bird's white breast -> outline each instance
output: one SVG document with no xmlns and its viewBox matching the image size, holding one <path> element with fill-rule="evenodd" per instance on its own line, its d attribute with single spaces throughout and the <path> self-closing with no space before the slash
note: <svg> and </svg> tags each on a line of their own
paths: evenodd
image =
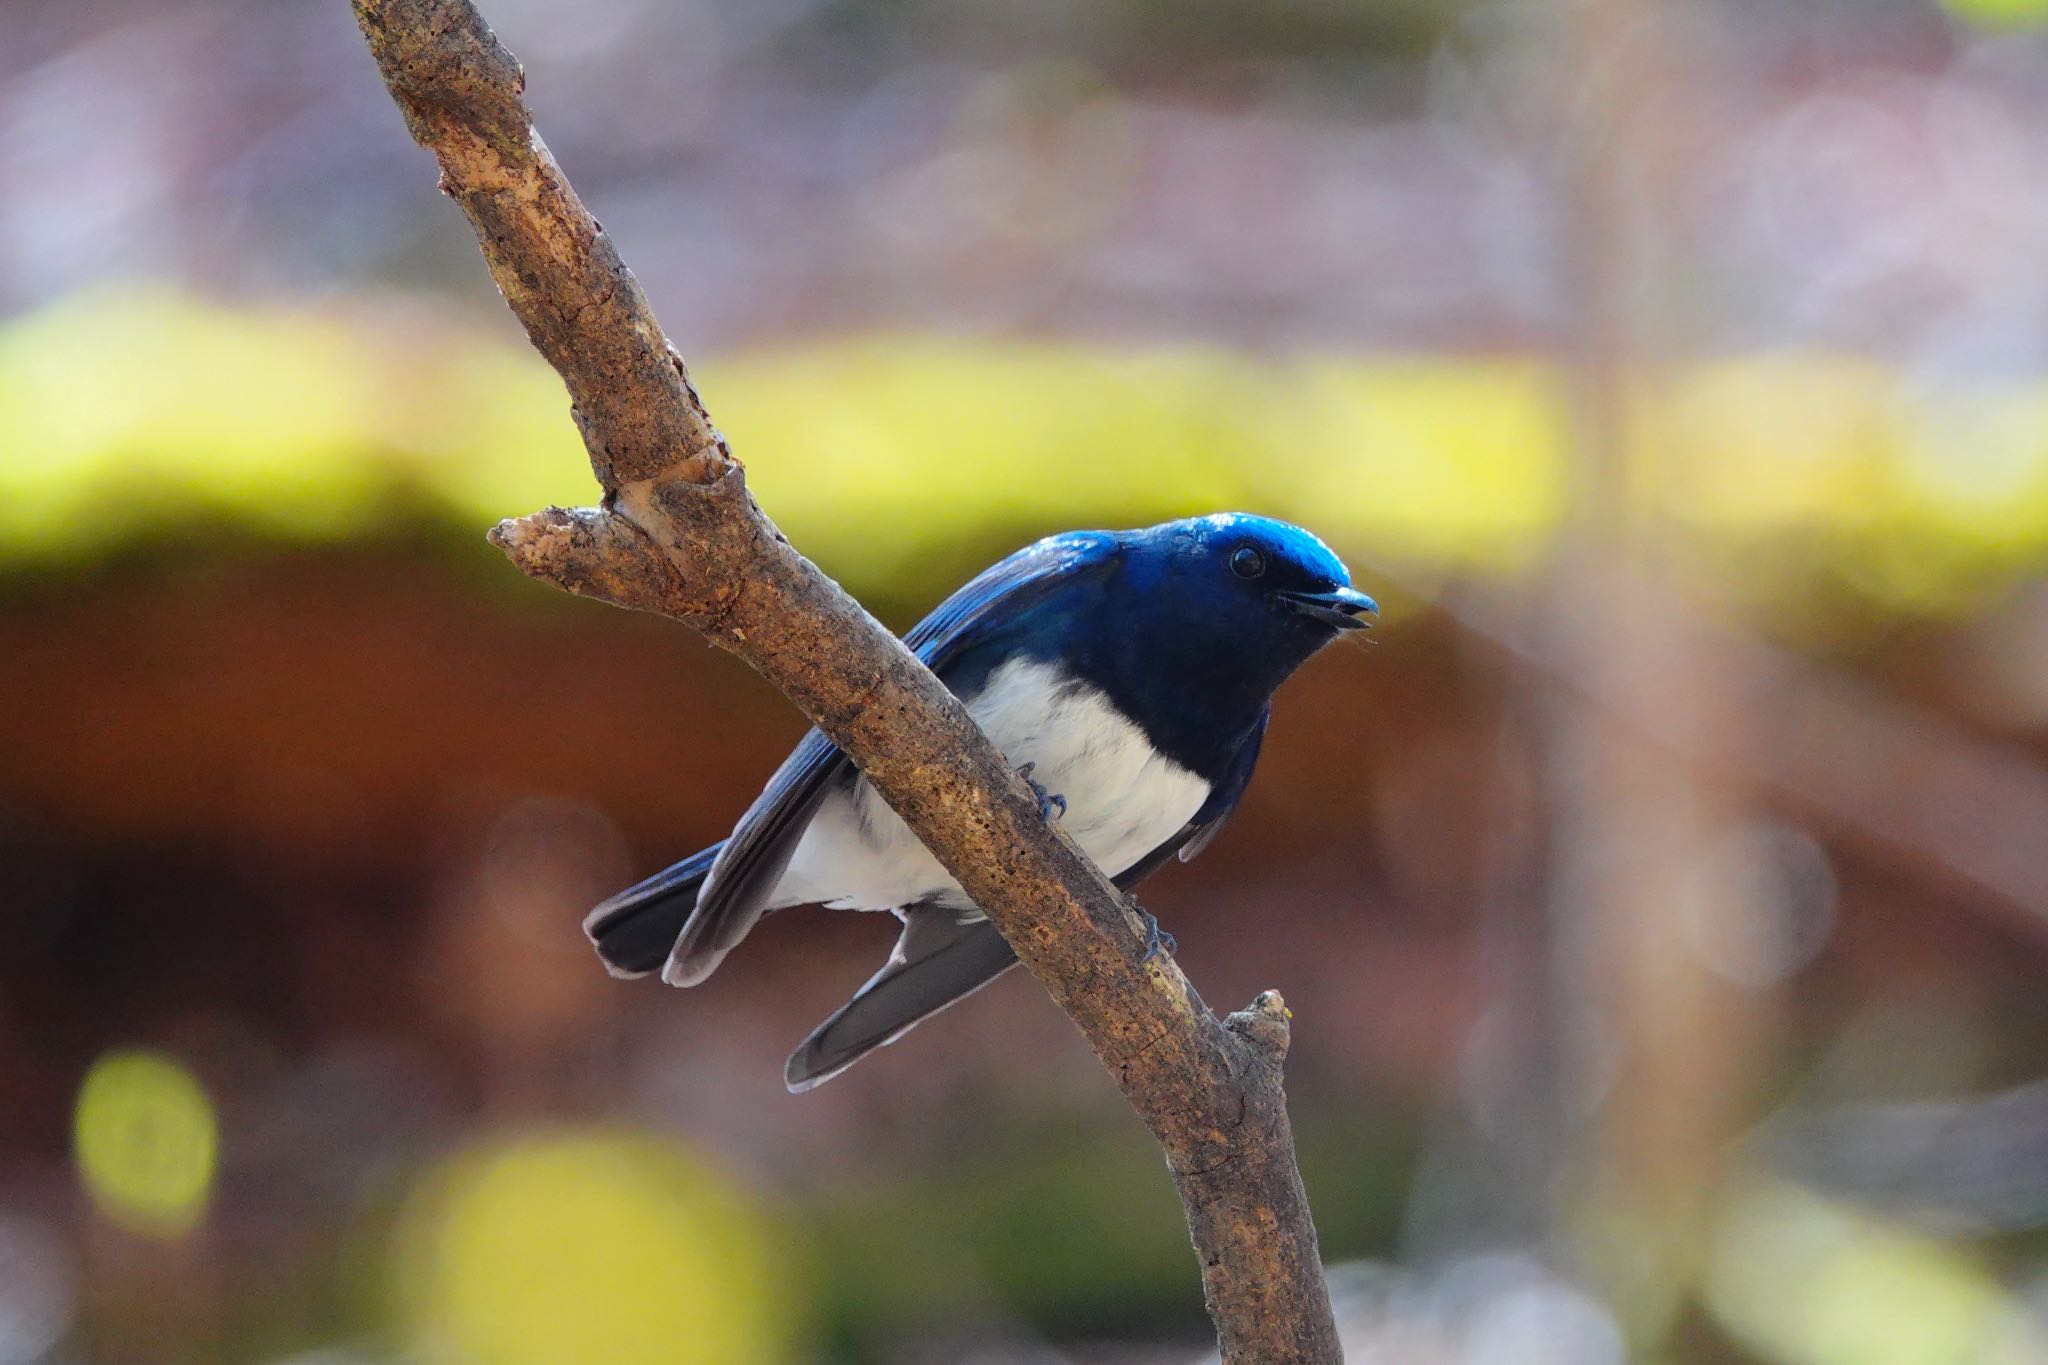
<svg viewBox="0 0 2048 1365">
<path fill-rule="evenodd" d="M 1033 776 L 1048 792 L 1065 798 L 1064 829 L 1112 877 L 1128 868 L 1182 828 L 1197 813 L 1210 791 L 1209 783 L 1157 752 L 1140 729 L 1095 689 L 1069 681 L 1056 665 L 1015 659 L 1000 667 L 967 705 L 970 713 L 1012 765 L 1034 764 Z M 772 901 L 785 905 L 822 902 L 837 908 L 887 909 L 924 901 L 970 908 L 971 903 L 954 881 L 864 780 L 826 797 L 801 839 Z"/>
</svg>

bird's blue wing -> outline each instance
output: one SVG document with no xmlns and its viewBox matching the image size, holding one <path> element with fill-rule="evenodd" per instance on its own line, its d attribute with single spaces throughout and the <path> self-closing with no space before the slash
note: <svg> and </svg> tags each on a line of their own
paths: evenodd
<svg viewBox="0 0 2048 1365">
<path fill-rule="evenodd" d="M 941 674 L 951 660 L 982 641 L 994 625 L 1011 623 L 1050 592 L 1111 563 L 1117 554 L 1117 537 L 1105 532 L 1071 532 L 1045 538 L 999 561 L 946 599 L 904 637 L 906 645 L 929 667 Z"/>
<path fill-rule="evenodd" d="M 704 979 L 764 914 L 803 833 L 824 797 L 840 782 L 851 780 L 854 771 L 849 760 L 821 731 L 808 732 L 740 821 L 713 864 L 662 975 L 673 984 L 688 985 Z M 950 596 L 905 636 L 905 644 L 944 680 L 947 665 L 1061 586 L 1114 560 L 1116 537 L 1103 532 L 1072 532 L 1043 539 L 998 562 Z"/>
</svg>

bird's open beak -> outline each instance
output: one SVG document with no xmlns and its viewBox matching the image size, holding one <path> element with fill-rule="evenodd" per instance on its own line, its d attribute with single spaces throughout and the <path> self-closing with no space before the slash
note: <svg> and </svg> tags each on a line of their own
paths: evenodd
<svg viewBox="0 0 2048 1365">
<path fill-rule="evenodd" d="M 1377 615 L 1379 608 L 1373 598 L 1350 587 L 1341 587 L 1327 592 L 1319 593 L 1284 591 L 1278 594 L 1289 606 L 1338 630 L 1368 629 L 1372 623 L 1365 618 Z"/>
</svg>

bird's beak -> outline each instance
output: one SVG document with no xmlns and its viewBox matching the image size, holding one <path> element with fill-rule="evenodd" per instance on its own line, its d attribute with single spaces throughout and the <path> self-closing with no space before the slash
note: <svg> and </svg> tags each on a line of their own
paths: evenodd
<svg viewBox="0 0 2048 1365">
<path fill-rule="evenodd" d="M 1283 591 L 1278 594 L 1290 607 L 1312 617 L 1337 630 L 1369 629 L 1371 624 L 1365 617 L 1376 616 L 1379 609 L 1377 603 L 1369 596 L 1350 587 L 1341 587 L 1321 593 Z"/>
</svg>

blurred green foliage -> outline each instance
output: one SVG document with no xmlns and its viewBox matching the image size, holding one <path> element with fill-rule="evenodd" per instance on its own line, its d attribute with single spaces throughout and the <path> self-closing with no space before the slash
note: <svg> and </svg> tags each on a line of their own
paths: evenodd
<svg viewBox="0 0 2048 1365">
<path fill-rule="evenodd" d="M 1567 513 L 1572 411 L 1561 375 L 1536 361 L 1314 355 L 1267 359 L 1193 347 L 1123 350 L 1048 342 L 869 337 L 706 359 L 698 378 L 765 504 L 796 542 L 863 596 L 909 602 L 974 567 L 994 537 L 1239 507 L 1300 519 L 1375 568 L 1423 587 L 1440 574 L 1515 572 L 1541 559 Z M 293 543 L 369 538 L 423 519 L 461 532 L 550 503 L 588 502 L 593 492 L 557 380 L 525 349 L 412 315 L 223 308 L 157 289 L 89 293 L 0 328 L 0 573 L 66 572 L 153 542 L 186 540 L 224 526 Z M 1635 507 L 1672 531 L 1666 541 L 1735 596 L 1772 600 L 1843 589 L 1887 611 L 1958 611 L 2048 563 L 2048 390 L 2036 383 L 1920 382 L 1869 359 L 1787 352 L 1700 364 L 1632 400 Z"/>
<path fill-rule="evenodd" d="M 1055 1340 L 1138 1332 L 1151 1338 L 1200 1340 L 1206 1321 L 1180 1209 L 1159 1151 L 1120 1115 L 1039 1110 L 987 1128 L 973 1146 L 887 1183 L 849 1184 L 808 1208 L 805 1221 L 817 1263 L 818 1311 L 834 1355 L 849 1359 L 888 1358 L 878 1349 L 894 1335 L 929 1333 L 985 1321 L 1019 1320 Z M 1325 1105 L 1306 1115 L 1296 1137 L 1305 1179 L 1314 1191 L 1321 1247 L 1332 1262 L 1388 1252 L 1395 1244 L 1413 1156 L 1412 1136 L 1341 1105 Z"/>
</svg>

